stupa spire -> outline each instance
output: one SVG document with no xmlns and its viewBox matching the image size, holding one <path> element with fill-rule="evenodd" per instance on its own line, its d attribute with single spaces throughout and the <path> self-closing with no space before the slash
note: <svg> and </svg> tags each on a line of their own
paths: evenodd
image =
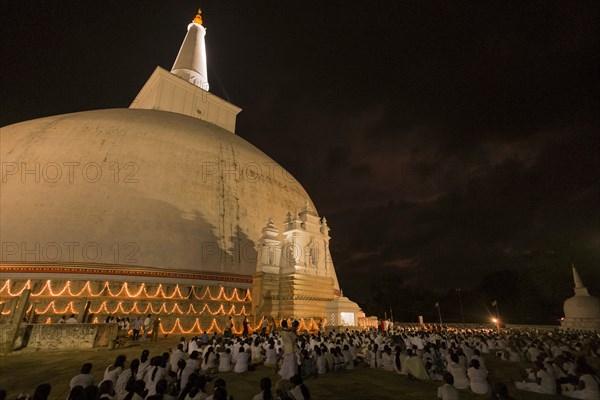
<svg viewBox="0 0 600 400">
<path fill-rule="evenodd" d="M 575 288 L 583 288 L 585 287 L 581 278 L 579 274 L 576 269 L 574 264 L 572 264 L 572 269 L 574 281 Z"/>
<path fill-rule="evenodd" d="M 576 269 L 574 264 L 572 264 L 572 268 L 574 283 L 575 286 L 574 289 L 576 296 L 589 296 L 589 293 Z"/>
<path fill-rule="evenodd" d="M 200 8 L 192 23 L 188 24 L 188 30 L 171 71 L 172 73 L 189 82 L 207 91 L 209 90 L 209 86 L 207 70 L 207 62 L 205 40 L 206 30 L 204 27 Z"/>
</svg>

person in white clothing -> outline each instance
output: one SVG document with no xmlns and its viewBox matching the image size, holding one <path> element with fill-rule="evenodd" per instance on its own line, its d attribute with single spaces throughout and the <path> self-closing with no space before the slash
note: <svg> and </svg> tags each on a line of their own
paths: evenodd
<svg viewBox="0 0 600 400">
<path fill-rule="evenodd" d="M 290 383 L 292 384 L 293 388 L 289 393 L 294 400 L 310 400 L 310 393 L 307 387 L 303 383 L 302 379 L 299 375 L 295 375 L 290 378 Z"/>
<path fill-rule="evenodd" d="M 265 377 L 261 379 L 260 384 L 261 393 L 258 394 L 253 397 L 253 400 L 272 400 L 273 396 L 271 391 L 272 383 L 270 378 L 266 377 Z"/>
<path fill-rule="evenodd" d="M 125 355 L 120 355 L 116 357 L 115 362 L 107 367 L 104 373 L 103 381 L 110 380 L 114 384 L 115 384 L 119 376 L 123 370 L 125 365 L 126 357 Z"/>
<path fill-rule="evenodd" d="M 217 368 L 217 356 L 212 346 L 209 346 L 206 350 L 203 357 L 202 368 L 202 370 L 206 372 L 207 373 L 212 373 L 216 372 Z"/>
<path fill-rule="evenodd" d="M 94 385 L 94 377 L 91 372 L 92 368 L 92 363 L 85 363 L 81 368 L 80 373 L 71 379 L 69 386 L 70 389 L 78 385 L 84 388 Z"/>
<path fill-rule="evenodd" d="M 599 383 L 600 381 L 594 373 L 594 370 L 585 362 L 580 359 L 577 366 L 576 372 L 579 376 L 578 387 L 573 391 L 563 391 L 563 395 L 568 397 L 589 400 L 600 400 L 600 392 Z"/>
<path fill-rule="evenodd" d="M 470 387 L 473 392 L 477 394 L 486 394 L 489 390 L 489 385 L 487 379 L 487 371 L 480 367 L 479 361 L 475 359 L 471 359 L 471 367 L 468 369 L 467 374 L 470 381 Z"/>
<path fill-rule="evenodd" d="M 188 344 L 188 354 L 190 354 L 194 351 L 198 351 L 199 349 L 198 343 L 197 341 L 197 337 L 193 337 Z"/>
<path fill-rule="evenodd" d="M 545 394 L 556 394 L 557 392 L 556 382 L 554 378 L 546 369 L 542 361 L 537 360 L 535 364 L 534 374 L 536 378 L 536 382 L 515 382 L 515 387 L 520 390 L 529 391 Z"/>
<path fill-rule="evenodd" d="M 150 366 L 149 350 L 145 349 L 144 349 L 141 354 L 139 368 L 138 366 L 137 375 L 137 379 L 140 380 L 144 380 L 146 373 L 146 372 Z"/>
<path fill-rule="evenodd" d="M 198 359 L 199 354 L 198 351 L 194 351 L 190 356 L 190 358 L 186 361 L 186 365 L 182 371 L 180 384 L 183 389 L 186 386 L 190 375 L 195 372 L 199 370 L 200 366 Z"/>
<path fill-rule="evenodd" d="M 281 334 L 283 345 L 284 354 L 283 359 L 283 364 L 278 374 L 284 379 L 289 379 L 298 373 L 298 365 L 296 357 L 296 346 L 297 338 L 296 331 L 299 325 L 298 321 L 293 321 L 291 329 L 288 329 L 287 321 L 284 319 L 281 324 L 283 329 Z"/>
<path fill-rule="evenodd" d="M 474 354 L 471 359 L 471 360 L 476 359 L 479 363 L 481 368 L 487 371 L 485 360 L 481 355 L 479 350 L 477 349 L 474 350 Z"/>
<path fill-rule="evenodd" d="M 381 366 L 384 370 L 389 371 L 394 371 L 394 362 L 395 360 L 392 354 L 391 349 L 387 344 L 384 348 L 384 352 L 382 354 L 382 359 L 381 357 L 382 364 Z"/>
<path fill-rule="evenodd" d="M 148 333 L 150 329 L 151 323 L 151 314 L 148 314 L 146 318 L 144 319 L 142 329 L 143 327 L 143 331 L 141 341 L 145 341 L 147 338 Z"/>
<path fill-rule="evenodd" d="M 448 372 L 443 374 L 444 385 L 438 388 L 437 398 L 443 400 L 459 400 L 459 393 L 457 389 L 453 386 L 454 380 L 452 374 Z"/>
<path fill-rule="evenodd" d="M 452 354 L 451 359 L 447 366 L 447 371 L 453 375 L 454 381 L 454 387 L 458 389 L 466 389 L 470 387 L 470 382 L 465 367 L 460 363 L 459 358 L 457 354 Z"/>
<path fill-rule="evenodd" d="M 139 359 L 135 359 L 131 361 L 129 368 L 125 370 L 120 374 L 114 387 L 118 399 L 122 399 L 128 394 L 128 390 L 127 386 L 129 382 L 131 377 L 133 376 L 135 381 L 140 363 Z"/>
<path fill-rule="evenodd" d="M 147 396 L 151 396 L 157 394 L 157 385 L 160 381 L 166 377 L 167 373 L 166 368 L 161 367 L 161 363 L 162 359 L 160 356 L 157 356 L 152 358 L 150 367 L 147 371 L 145 378 L 146 388 L 148 391 Z"/>
<path fill-rule="evenodd" d="M 320 348 L 317 346 L 316 348 L 315 346 L 316 365 L 317 373 L 320 375 L 325 374 L 327 371 L 327 361 Z"/>
<path fill-rule="evenodd" d="M 179 360 L 184 360 L 186 359 L 186 355 L 183 351 L 184 347 L 182 343 L 179 343 L 176 350 L 172 353 L 169 359 L 169 363 L 171 371 L 171 372 L 176 373 L 178 369 L 177 365 L 178 365 Z"/>
<path fill-rule="evenodd" d="M 202 375 L 197 375 L 193 386 L 188 393 L 185 398 L 185 400 L 205 400 L 208 398 L 208 394 L 206 392 L 205 394 L 206 378 Z M 167 400 L 164 397 L 163 400 Z"/>
<path fill-rule="evenodd" d="M 277 365 L 278 357 L 274 342 L 271 342 L 268 346 L 266 350 L 266 357 L 264 365 L 267 367 L 274 367 Z"/>
<path fill-rule="evenodd" d="M 238 373 L 247 372 L 248 370 L 250 355 L 249 353 L 245 351 L 244 347 L 240 347 L 238 356 L 237 361 L 234 367 L 234 372 Z"/>
<path fill-rule="evenodd" d="M 232 370 L 232 364 L 231 349 L 227 348 L 224 351 L 219 353 L 219 360 L 218 371 L 221 372 L 228 372 Z"/>
</svg>

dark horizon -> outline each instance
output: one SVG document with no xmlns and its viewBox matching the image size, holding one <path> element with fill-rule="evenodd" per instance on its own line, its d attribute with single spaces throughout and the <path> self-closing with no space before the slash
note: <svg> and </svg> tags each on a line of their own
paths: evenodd
<svg viewBox="0 0 600 400">
<path fill-rule="evenodd" d="M 590 1 L 487 2 L 483 4 L 456 2 L 271 2 L 198 1 L 165 2 L 80 2 L 59 7 L 47 2 L 4 2 L 2 8 L 3 20 L 1 126 L 50 115 L 128 106 L 157 65 L 170 70 L 186 30 L 199 6 L 203 11 L 211 92 L 243 108 L 238 118 L 237 133 L 277 161 L 299 180 L 331 227 L 333 259 L 343 293 L 371 312 L 382 314 L 390 301 L 412 318 L 417 312 L 437 318 L 434 297 L 456 302 L 456 288 L 465 289 L 470 316 L 485 315 L 485 304 L 499 296 L 516 297 L 498 300 L 523 321 L 525 311 L 516 311 L 523 302 L 536 302 L 535 318 L 555 319 L 565 298 L 573 294 L 570 265 L 574 262 L 591 294 L 600 296 L 600 234 L 599 37 L 599 3 Z"/>
</svg>

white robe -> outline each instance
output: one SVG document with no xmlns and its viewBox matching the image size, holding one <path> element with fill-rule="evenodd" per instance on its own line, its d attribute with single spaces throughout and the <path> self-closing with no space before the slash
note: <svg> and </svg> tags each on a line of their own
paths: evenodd
<svg viewBox="0 0 600 400">
<path fill-rule="evenodd" d="M 515 387 L 520 390 L 530 391 L 538 393 L 547 394 L 556 394 L 556 382 L 550 373 L 544 370 L 537 371 L 537 376 L 542 379 L 540 385 L 536 382 L 515 382 Z"/>
<path fill-rule="evenodd" d="M 477 369 L 473 367 L 470 367 L 467 372 L 470 382 L 470 386 L 472 391 L 477 394 L 486 394 L 489 390 L 489 385 L 487 379 L 487 372 L 481 368 Z"/>
<path fill-rule="evenodd" d="M 585 374 L 580 377 L 579 380 L 584 382 L 585 386 L 583 390 L 578 390 L 565 392 L 561 393 L 565 396 L 573 398 L 589 400 L 600 400 L 600 391 L 598 382 L 595 377 L 589 374 Z"/>
<path fill-rule="evenodd" d="M 231 354 L 229 354 L 225 352 L 221 352 L 220 354 L 219 352 L 219 362 L 218 371 L 221 372 L 227 372 L 232 370 L 231 358 Z"/>
<path fill-rule="evenodd" d="M 117 367 L 111 370 L 112 365 L 111 365 L 106 368 L 106 369 L 104 373 L 103 381 L 108 380 L 112 381 L 114 385 L 122 371 L 122 367 Z"/>
<path fill-rule="evenodd" d="M 447 367 L 447 371 L 453 375 L 454 381 L 454 387 L 458 389 L 466 389 L 470 387 L 470 382 L 466 372 L 467 372 L 465 368 L 461 365 L 454 362 L 450 362 Z"/>
<path fill-rule="evenodd" d="M 238 373 L 247 372 L 248 370 L 249 361 L 250 357 L 250 354 L 246 352 L 240 352 L 238 356 L 237 361 L 234 367 L 234 372 Z"/>
</svg>

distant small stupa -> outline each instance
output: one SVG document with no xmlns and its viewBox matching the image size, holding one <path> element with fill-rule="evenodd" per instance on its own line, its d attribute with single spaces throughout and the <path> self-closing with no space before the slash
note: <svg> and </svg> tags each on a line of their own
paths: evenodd
<svg viewBox="0 0 600 400">
<path fill-rule="evenodd" d="M 575 295 L 564 302 L 564 312 L 565 316 L 560 323 L 563 328 L 600 331 L 600 299 L 590 295 L 574 265 L 573 264 L 572 269 L 575 288 L 574 286 Z"/>
</svg>

